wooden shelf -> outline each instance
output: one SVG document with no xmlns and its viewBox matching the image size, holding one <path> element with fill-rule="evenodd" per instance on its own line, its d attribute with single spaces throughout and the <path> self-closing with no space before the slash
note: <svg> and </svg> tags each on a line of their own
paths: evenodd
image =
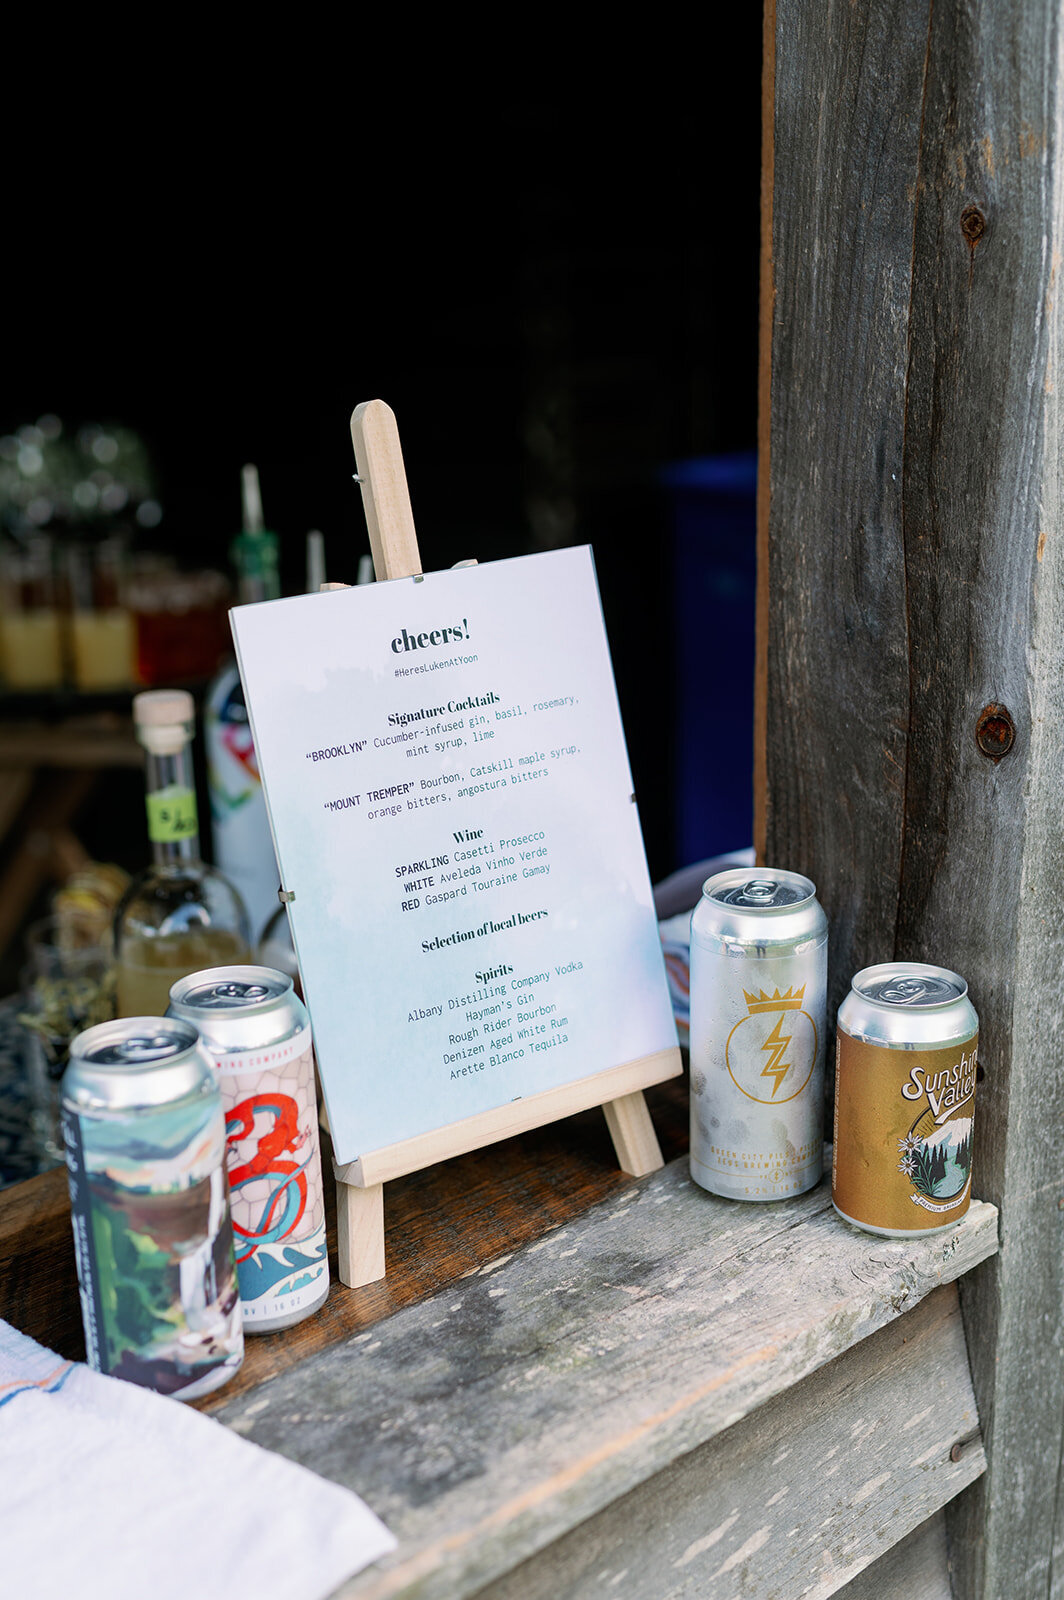
<svg viewBox="0 0 1064 1600">
<path fill-rule="evenodd" d="M 741 1565 L 744 1595 L 832 1594 L 942 1507 L 985 1468 L 953 1280 L 997 1250 L 997 1212 L 978 1201 L 958 1229 L 902 1242 L 865 1235 L 836 1218 L 825 1186 L 798 1200 L 760 1207 L 716 1200 L 694 1187 L 683 1157 L 524 1248 L 476 1268 L 459 1282 L 215 1409 L 216 1416 L 242 1434 L 358 1491 L 400 1539 L 397 1556 L 350 1583 L 342 1593 L 365 1600 L 404 1595 L 452 1600 L 488 1591 L 494 1600 L 610 1593 L 660 1600 L 689 1593 L 731 1600 Z"/>
<path fill-rule="evenodd" d="M 244 1368 L 226 1388 L 195 1404 L 246 1436 L 358 1491 L 399 1537 L 399 1554 L 346 1586 L 350 1600 L 482 1596 L 482 1600 L 578 1600 L 617 1593 L 629 1600 L 843 1597 L 847 1600 L 938 1600 L 945 1578 L 941 1508 L 985 1469 L 954 1280 L 997 1250 L 997 1211 L 977 1201 L 957 1230 L 901 1242 L 863 1234 L 834 1216 L 826 1183 L 806 1197 L 765 1207 L 718 1200 L 692 1185 L 686 1168 L 686 1087 L 679 1079 L 647 1092 L 668 1167 L 639 1181 L 617 1172 L 602 1112 L 588 1112 L 396 1181 L 388 1209 L 389 1278 L 356 1291 L 334 1282 L 324 1309 L 291 1330 L 248 1340 Z M 59 1170 L 0 1195 L 0 1315 L 70 1359 L 84 1357 L 64 1173 Z M 326 1184 L 331 1250 L 336 1251 L 331 1186 Z"/>
</svg>

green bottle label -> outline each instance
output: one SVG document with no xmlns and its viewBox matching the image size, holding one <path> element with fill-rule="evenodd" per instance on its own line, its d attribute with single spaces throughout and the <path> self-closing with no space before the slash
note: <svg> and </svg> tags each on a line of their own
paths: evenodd
<svg viewBox="0 0 1064 1600">
<path fill-rule="evenodd" d="M 198 835 L 198 822 L 195 793 L 192 789 L 173 785 L 146 796 L 149 840 L 153 843 L 169 843 Z"/>
</svg>

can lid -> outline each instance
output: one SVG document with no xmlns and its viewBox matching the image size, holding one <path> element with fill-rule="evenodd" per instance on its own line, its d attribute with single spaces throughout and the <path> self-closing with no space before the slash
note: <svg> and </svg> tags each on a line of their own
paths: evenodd
<svg viewBox="0 0 1064 1600">
<path fill-rule="evenodd" d="M 164 1018 L 141 1017 L 120 1019 L 85 1030 L 72 1041 L 71 1052 L 84 1061 L 101 1066 L 139 1065 L 166 1061 L 183 1054 L 196 1043 L 196 1034 L 187 1025 Z"/>
<path fill-rule="evenodd" d="M 948 1005 L 967 995 L 967 983 L 959 975 L 945 968 L 921 963 L 895 962 L 879 964 L 859 971 L 852 980 L 852 990 L 867 1000 L 883 1006 L 922 1009 Z"/>
<path fill-rule="evenodd" d="M 810 880 L 797 873 L 766 868 L 754 871 L 748 868 L 726 870 L 711 877 L 703 886 L 703 894 L 715 902 L 753 913 L 774 911 L 795 906 L 815 897 L 815 887 Z"/>
<path fill-rule="evenodd" d="M 83 1031 L 71 1041 L 68 1066 L 63 1081 L 64 1093 L 78 1105 L 119 1111 L 168 1104 L 201 1089 L 205 1075 L 211 1081 L 198 1046 L 198 1032 L 187 1022 L 176 1018 L 146 1016 L 114 1019 Z"/>
<path fill-rule="evenodd" d="M 271 1004 L 294 989 L 292 979 L 279 970 L 257 965 L 236 965 L 202 970 L 177 980 L 170 990 L 171 1005 L 179 1014 L 189 1018 L 195 1013 L 239 1010 L 243 1012 Z"/>
</svg>

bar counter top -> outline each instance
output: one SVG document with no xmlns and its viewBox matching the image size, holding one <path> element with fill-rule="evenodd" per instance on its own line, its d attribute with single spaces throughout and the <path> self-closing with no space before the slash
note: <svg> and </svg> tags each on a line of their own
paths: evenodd
<svg viewBox="0 0 1064 1600">
<path fill-rule="evenodd" d="M 601 1111 L 588 1112 L 386 1185 L 387 1279 L 357 1290 L 334 1282 L 323 1310 L 290 1330 L 248 1339 L 244 1367 L 226 1387 L 194 1404 L 240 1434 L 358 1492 L 398 1537 L 398 1551 L 342 1587 L 344 1600 L 553 1600 L 622 1594 L 632 1600 L 828 1595 L 845 1590 L 847 1600 L 911 1594 L 912 1570 L 883 1562 L 937 1561 L 942 1507 L 986 1469 L 954 1281 L 997 1249 L 997 1211 L 978 1200 L 955 1229 L 897 1241 L 863 1234 L 834 1215 L 827 1182 L 795 1200 L 750 1206 L 705 1195 L 687 1173 L 687 1084 L 681 1078 L 647 1092 L 666 1167 L 639 1180 L 618 1172 Z M 64 1172 L 58 1170 L 0 1192 L 0 1316 L 70 1359 L 84 1356 Z"/>
</svg>

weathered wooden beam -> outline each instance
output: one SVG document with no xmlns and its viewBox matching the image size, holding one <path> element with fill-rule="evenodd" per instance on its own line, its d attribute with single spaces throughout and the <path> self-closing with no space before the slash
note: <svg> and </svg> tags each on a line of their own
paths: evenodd
<svg viewBox="0 0 1064 1600">
<path fill-rule="evenodd" d="M 1007 7 L 982 0 L 775 1 L 771 205 L 771 455 L 762 521 L 762 646 L 758 734 L 767 785 L 759 846 L 764 858 L 811 874 L 831 919 L 831 1004 L 837 1004 L 858 966 L 894 957 L 945 963 L 965 975 L 982 1021 L 974 1189 L 1001 1207 L 1002 1252 L 962 1287 L 975 1387 L 987 1439 L 988 1473 L 949 1520 L 956 1593 L 970 1600 L 1064 1593 L 1064 1571 L 1052 1559 L 1064 1412 L 1064 1149 L 1058 1136 L 1064 1104 L 1064 827 L 1064 582 L 1062 578 L 1059 264 L 1064 254 L 1062 16 L 1056 0 Z"/>
<path fill-rule="evenodd" d="M 838 1593 L 837 1600 L 953 1600 L 949 1576 L 945 1514 L 940 1511 L 900 1541 Z"/>
<path fill-rule="evenodd" d="M 189 1404 L 209 1413 L 326 1347 L 362 1333 L 400 1309 L 429 1298 L 478 1268 L 575 1220 L 603 1199 L 618 1199 L 635 1181 L 619 1171 L 601 1111 L 596 1109 L 395 1181 L 387 1221 L 391 1269 L 386 1282 L 351 1292 L 335 1280 L 323 1310 L 275 1338 L 246 1340 L 243 1366 L 224 1388 Z M 75 1267 L 66 1168 L 53 1170 L 0 1191 L 0 1316 L 65 1359 L 84 1360 L 85 1347 Z M 688 1099 L 684 1083 L 673 1080 L 648 1093 L 656 1129 L 671 1160 L 687 1151 Z M 331 1186 L 325 1188 L 325 1212 L 330 1256 L 336 1260 L 338 1220 Z M 332 1157 L 327 1134 L 322 1148 L 326 1166 Z"/>
<path fill-rule="evenodd" d="M 996 1213 L 979 1203 L 956 1230 L 905 1241 L 872 1238 L 836 1218 L 824 1188 L 780 1205 L 745 1206 L 711 1197 L 692 1184 L 682 1158 L 573 1222 L 344 1344 L 334 1346 L 214 1413 L 254 1440 L 358 1490 L 401 1540 L 396 1557 L 353 1582 L 351 1596 L 455 1600 L 471 1595 L 871 1335 L 996 1249 Z M 943 1501 L 913 1512 L 914 1524 Z"/>
<path fill-rule="evenodd" d="M 985 1470 L 956 1289 L 952 1284 L 935 1291 L 915 1309 L 656 1476 L 478 1595 L 477 1600 L 596 1600 L 613 1592 L 632 1600 L 823 1600 L 837 1593 L 854 1600 L 847 1582 L 901 1542 Z M 894 1576 L 878 1569 L 875 1587 L 864 1591 L 878 1600 L 912 1600 L 911 1590 L 897 1589 L 897 1569 L 929 1565 L 927 1550 L 897 1555 Z M 930 1570 L 949 1595 L 944 1530 Z"/>
</svg>

